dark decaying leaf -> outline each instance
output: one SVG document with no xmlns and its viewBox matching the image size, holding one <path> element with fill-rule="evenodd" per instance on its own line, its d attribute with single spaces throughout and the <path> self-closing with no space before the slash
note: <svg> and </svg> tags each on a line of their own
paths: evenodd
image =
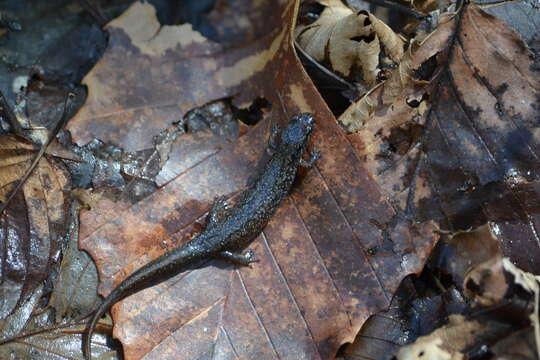
<svg viewBox="0 0 540 360">
<path fill-rule="evenodd" d="M 457 360 L 461 359 L 474 358 L 480 353 L 486 353 L 486 345 L 506 336 L 512 331 L 512 325 L 497 318 L 496 314 L 489 312 L 484 312 L 477 316 L 473 316 L 453 315 L 449 316 L 447 324 L 437 329 L 428 335 L 420 337 L 412 344 L 400 348 L 395 358 L 399 360 L 445 359 Z"/>
<path fill-rule="evenodd" d="M 413 57 L 412 72 L 417 79 L 431 79 L 429 86 L 410 80 L 402 93 L 389 105 L 381 101 L 384 84 L 371 97 L 377 105 L 359 131 L 349 136 L 360 155 L 365 156 L 368 168 L 396 208 L 421 222 L 433 220 L 443 229 L 453 231 L 472 228 L 492 221 L 494 232 L 501 240 L 504 253 L 527 270 L 540 272 L 539 263 L 535 260 L 540 254 L 538 231 L 540 174 L 538 170 L 539 160 L 540 77 L 532 56 L 520 37 L 503 22 L 472 5 L 468 5 L 454 16 L 443 17 L 441 26 L 418 49 L 418 58 Z"/>
<path fill-rule="evenodd" d="M 263 48 L 262 44 L 271 45 L 268 41 L 260 42 L 256 49 L 261 52 L 254 58 L 250 48 L 227 51 L 235 48 L 206 39 L 188 23 L 181 25 L 161 25 L 157 20 L 154 7 L 150 5 L 143 6 L 138 1 L 129 10 L 106 26 L 111 38 L 107 50 L 96 66 L 82 81 L 89 87 L 88 98 L 85 105 L 67 127 L 71 132 L 75 141 L 81 146 L 96 137 L 107 143 L 112 142 L 128 151 L 144 149 L 152 145 L 152 136 L 163 130 L 172 122 L 179 121 L 188 110 L 217 99 L 238 95 L 245 101 L 252 98 L 251 87 L 240 89 L 243 94 L 232 94 L 228 90 L 254 75 L 279 48 L 279 41 L 274 42 L 272 47 Z M 238 1 L 217 9 L 226 13 L 244 7 L 242 11 L 234 14 L 236 29 L 227 28 L 225 32 L 236 35 L 236 40 L 248 41 L 254 46 L 260 39 L 272 37 L 284 38 L 286 27 L 278 27 L 267 33 L 269 20 L 280 22 L 270 3 L 262 10 L 257 8 L 258 4 Z M 259 14 L 259 10 L 270 16 L 263 22 L 256 22 L 246 14 Z M 225 18 L 214 19 L 221 26 L 230 26 Z M 234 63 L 240 54 L 244 56 L 244 63 Z M 132 23 L 138 19 L 146 19 L 135 28 Z M 117 71 L 120 64 L 122 68 L 130 71 Z M 259 36 L 255 42 L 253 36 Z M 217 71 L 222 66 L 224 71 Z"/>
<path fill-rule="evenodd" d="M 410 296 L 410 292 L 414 292 L 412 288 L 410 278 L 403 279 L 403 281 L 392 300 L 388 310 L 377 313 L 372 316 L 366 321 L 357 335 L 353 343 L 344 346 L 342 353 L 343 359 L 348 360 L 372 359 L 385 360 L 390 360 L 400 347 L 408 343 L 415 334 L 412 330 L 404 308 L 405 298 L 400 295 Z"/>
<path fill-rule="evenodd" d="M 402 277 L 420 270 L 437 237 L 431 223 L 415 224 L 395 211 L 364 167 L 362 161 L 307 77 L 293 51 L 291 35 L 297 4 L 285 1 L 275 4 L 237 1 L 234 5 L 240 31 L 243 23 L 258 23 L 258 39 L 244 43 L 245 36 L 239 36 L 238 44 L 222 49 L 185 25 L 160 27 L 149 4 L 136 3 L 121 17 L 109 24 L 110 44 L 103 58 L 85 79 L 89 89 L 88 103 L 69 124 L 76 140 L 83 143 L 94 136 L 132 148 L 146 147 L 157 133 L 195 106 L 231 96 L 234 104 L 246 106 L 256 98 L 263 98 L 273 106 L 263 119 L 233 143 L 211 144 L 171 158 L 165 166 L 174 170 L 162 172 L 161 188 L 135 204 L 102 199 L 81 215 L 80 247 L 89 252 L 96 261 L 100 277 L 100 292 L 105 295 L 131 272 L 166 251 L 187 241 L 215 199 L 220 195 L 233 196 L 244 188 L 265 157 L 269 131 L 273 123 L 285 124 L 294 113 L 311 111 L 318 120 L 313 140 L 322 155 L 315 168 L 303 173 L 296 187 L 252 246 L 261 262 L 249 267 L 236 268 L 220 262 L 211 262 L 204 268 L 190 271 L 129 297 L 112 308 L 115 336 L 123 342 L 125 358 L 194 359 L 215 356 L 255 359 L 278 358 L 303 359 L 331 359 L 340 345 L 352 339 L 369 315 L 387 306 Z M 182 43 L 167 40 L 166 33 L 173 34 L 187 30 L 195 40 Z M 177 137 L 178 144 L 189 133 Z"/>
<path fill-rule="evenodd" d="M 26 298 L 35 287 L 48 277 L 53 263 L 58 260 L 61 238 L 67 229 L 66 212 L 69 200 L 68 188 L 69 179 L 62 164 L 52 158 L 46 156 L 41 159 L 31 175 L 0 216 L 0 280 L 0 318 L 4 318 L 12 312 L 16 305 Z M 0 137 L 0 200 L 5 201 L 9 193 L 30 165 L 37 151 L 35 145 L 26 139 L 16 136 L 6 135 Z"/>
</svg>

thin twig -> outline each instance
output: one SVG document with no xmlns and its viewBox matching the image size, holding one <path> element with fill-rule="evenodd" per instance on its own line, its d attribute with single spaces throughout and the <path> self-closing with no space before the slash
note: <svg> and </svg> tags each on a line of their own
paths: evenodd
<svg viewBox="0 0 540 360">
<path fill-rule="evenodd" d="M 64 107 L 62 116 L 49 136 L 47 140 L 40 149 L 34 158 L 31 165 L 26 171 L 24 175 L 14 188 L 10 193 L 5 202 L 0 205 L 0 215 L 2 214 L 10 202 L 30 176 L 44 154 L 47 148 L 52 141 L 65 124 L 67 120 L 68 112 L 68 108 L 71 105 L 70 100 L 74 97 L 74 93 L 69 92 L 64 103 Z"/>
<path fill-rule="evenodd" d="M 501 0 L 503 1 L 485 2 L 475 2 L 475 6 L 476 5 L 483 9 L 486 9 L 499 6 L 504 5 L 510 4 L 518 2 L 522 2 L 525 0 Z"/>
<path fill-rule="evenodd" d="M 80 5 L 93 17 L 101 28 L 102 28 L 108 23 L 108 19 L 104 15 L 99 7 L 94 5 L 91 0 L 79 0 Z"/>
</svg>

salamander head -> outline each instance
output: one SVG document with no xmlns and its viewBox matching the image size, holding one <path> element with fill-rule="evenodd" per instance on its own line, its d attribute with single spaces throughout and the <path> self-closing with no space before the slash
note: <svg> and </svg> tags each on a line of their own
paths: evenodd
<svg viewBox="0 0 540 360">
<path fill-rule="evenodd" d="M 315 121 L 313 117 L 310 113 L 303 113 L 294 116 L 290 121 L 286 128 L 283 131 L 281 135 L 281 143 L 286 147 L 292 151 L 296 150 L 301 151 L 306 145 L 310 135 L 313 130 L 314 123 Z"/>
</svg>

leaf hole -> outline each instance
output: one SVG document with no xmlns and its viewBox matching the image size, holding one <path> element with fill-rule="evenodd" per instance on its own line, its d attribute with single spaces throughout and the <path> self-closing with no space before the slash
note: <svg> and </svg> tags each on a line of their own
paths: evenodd
<svg viewBox="0 0 540 360">
<path fill-rule="evenodd" d="M 243 108 L 245 109 L 238 108 L 233 105 L 231 106 L 233 113 L 237 119 L 243 122 L 244 124 L 252 126 L 257 124 L 258 122 L 262 120 L 263 116 L 266 111 L 271 109 L 271 103 L 263 97 L 257 97 L 248 108 Z"/>
</svg>

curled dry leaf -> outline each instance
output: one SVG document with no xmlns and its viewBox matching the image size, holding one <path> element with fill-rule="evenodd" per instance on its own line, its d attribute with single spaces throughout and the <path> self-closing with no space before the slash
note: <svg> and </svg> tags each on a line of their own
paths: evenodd
<svg viewBox="0 0 540 360">
<path fill-rule="evenodd" d="M 407 100 L 416 96 L 421 100 L 421 94 L 425 92 L 424 87 L 430 83 L 425 79 L 416 78 L 413 74 L 426 62 L 445 48 L 454 29 L 453 16 L 446 14 L 441 18 L 439 28 L 420 43 L 412 42 L 402 58 L 398 66 L 390 75 L 388 79 L 374 87 L 346 110 L 338 120 L 351 132 L 373 132 L 375 128 L 379 129 L 381 124 L 380 118 L 397 121 L 401 115 L 412 117 L 416 115 L 422 115 L 417 107 L 413 108 L 407 104 Z M 393 122 L 387 126 L 393 126 Z M 365 152 L 371 152 L 367 148 Z"/>
<path fill-rule="evenodd" d="M 365 323 L 353 344 L 344 348 L 345 359 L 390 359 L 398 351 L 400 346 L 406 345 L 418 337 L 432 332 L 444 324 L 449 315 L 459 313 L 465 314 L 469 313 L 470 298 L 464 298 L 462 288 L 463 280 L 471 268 L 494 258 L 500 258 L 500 243 L 487 224 L 476 229 L 449 234 L 442 235 L 434 254 L 430 258 L 430 267 L 423 270 L 428 274 L 444 274 L 444 279 L 452 278 L 451 282 L 445 281 L 445 291 L 441 293 L 425 291 L 421 281 L 411 276 L 403 281 L 392 300 L 392 304 L 387 312 L 377 314 L 373 316 Z M 420 340 L 417 349 L 408 354 L 414 358 L 422 351 L 426 340 Z M 474 344 L 485 343 L 485 337 L 475 337 Z M 490 314 L 485 316 L 490 322 L 496 319 L 496 314 Z M 436 346 L 435 351 L 447 353 Z M 489 333 L 498 333 L 497 329 L 493 328 Z M 486 285 L 480 291 L 485 295 Z M 486 322 L 476 318 L 481 324 Z M 419 359 L 434 358 L 425 356 Z M 448 283 L 456 284 L 448 287 Z M 431 342 L 428 347 L 435 345 Z"/>
<path fill-rule="evenodd" d="M 469 296 L 485 306 L 490 306 L 501 302 L 511 287 L 517 285 L 527 292 L 537 297 L 540 293 L 540 285 L 539 287 L 540 276 L 524 271 L 513 264 L 508 258 L 496 257 L 480 264 L 471 269 L 464 280 L 465 288 L 468 292 Z"/>
<path fill-rule="evenodd" d="M 341 3 L 333 1 L 325 8 L 315 22 L 303 28 L 297 29 L 297 40 L 300 46 L 310 55 L 318 61 L 329 64 L 331 69 L 347 77 L 355 67 L 362 69 L 363 80 L 369 85 L 374 85 L 377 76 L 379 64 L 379 57 L 382 46 L 390 58 L 395 62 L 399 62 L 403 55 L 404 47 L 404 41 L 383 22 L 374 16 L 365 11 L 355 12 Z"/>
<path fill-rule="evenodd" d="M 450 315 L 447 324 L 435 330 L 428 335 L 417 338 L 415 342 L 400 349 L 395 357 L 399 360 L 445 359 L 450 360 L 462 360 L 474 358 L 480 354 L 490 353 L 491 347 L 499 341 L 509 339 L 515 334 L 519 334 L 524 325 L 513 317 L 520 318 L 519 314 L 508 315 L 512 313 L 508 307 L 485 309 L 465 315 Z"/>
<path fill-rule="evenodd" d="M 467 295 L 479 303 L 484 306 L 489 306 L 497 304 L 501 302 L 506 294 L 509 286 L 505 277 L 503 269 L 502 257 L 494 257 L 471 268 L 464 278 L 464 288 Z"/>
<path fill-rule="evenodd" d="M 245 43 L 243 34 L 234 46 L 215 52 L 211 59 L 205 55 L 217 45 L 209 41 L 184 44 L 175 42 L 159 53 L 141 49 L 137 39 L 157 39 L 156 32 L 160 27 L 149 4 L 136 3 L 118 19 L 109 24 L 110 44 L 102 60 L 87 77 L 89 88 L 89 103 L 70 124 L 80 140 L 99 134 L 125 145 L 139 145 L 143 133 L 145 143 L 174 117 L 182 116 L 184 109 L 229 96 L 234 104 L 245 104 L 262 97 L 273 106 L 263 121 L 245 131 L 233 143 L 211 144 L 169 159 L 165 166 L 181 172 L 164 171 L 160 189 L 134 204 L 118 203 L 103 198 L 81 214 L 80 246 L 89 252 L 95 260 L 100 274 L 100 292 L 105 295 L 131 272 L 170 249 L 185 243 L 218 195 L 232 196 L 245 188 L 248 179 L 257 173 L 273 122 L 285 124 L 291 115 L 303 111 L 312 112 L 318 121 L 312 140 L 322 155 L 315 168 L 307 171 L 252 247 L 260 261 L 250 267 L 235 268 L 217 261 L 208 263 L 206 267 L 186 272 L 125 299 L 113 307 L 114 336 L 122 341 L 126 359 L 151 358 L 175 358 L 196 359 L 214 354 L 249 359 L 270 358 L 331 359 L 341 344 L 352 340 L 365 319 L 378 310 L 387 307 L 394 291 L 404 276 L 420 271 L 437 237 L 431 223 L 416 224 L 399 215 L 382 195 L 378 186 L 366 172 L 358 156 L 304 72 L 292 48 L 292 30 L 298 4 L 240 1 L 235 6 L 238 24 L 263 24 L 265 28 L 254 41 Z M 99 119 L 97 124 L 110 115 L 110 129 L 91 128 L 89 118 Z M 146 76 L 173 68 L 175 76 Z M 129 78 L 130 92 L 117 83 Z M 182 134 L 176 140 L 194 141 L 190 134 Z M 171 100 L 179 105 L 158 107 Z M 131 127 L 122 123 L 125 114 Z M 175 33 L 180 29 L 174 27 L 166 30 Z M 125 53 L 138 54 L 126 59 Z M 102 96 L 99 89 L 109 89 Z"/>
<path fill-rule="evenodd" d="M 472 268 L 489 260 L 501 258 L 501 246 L 500 241 L 493 232 L 489 224 L 485 224 L 475 229 L 444 235 L 438 245 L 440 250 L 438 259 L 436 261 L 441 272 L 447 276 L 451 276 L 454 284 L 460 289 L 464 282 L 464 279 Z"/>
<path fill-rule="evenodd" d="M 70 196 L 66 193 L 69 187 L 69 178 L 62 164 L 50 157 L 45 156 L 41 159 L 31 175 L 0 216 L 0 246 L 2 255 L 0 259 L 1 277 L 0 318 L 6 317 L 38 285 L 47 278 L 53 264 L 58 258 L 61 238 L 67 229 L 66 212 Z M 39 149 L 31 142 L 21 137 L 6 135 L 0 137 L 0 200 L 5 201 L 9 193 L 24 174 Z"/>
<path fill-rule="evenodd" d="M 501 239 L 502 251 L 527 270 L 539 269 L 539 263 L 533 259 L 540 257 L 540 248 L 536 239 L 540 203 L 539 162 L 540 144 L 538 123 L 540 78 L 529 50 L 517 34 L 503 22 L 472 5 L 466 5 L 461 12 L 443 17 L 439 28 L 412 52 L 410 67 L 405 73 L 413 76 L 389 104 L 384 95 L 387 85 L 398 83 L 390 80 L 378 87 L 344 113 L 339 121 L 358 132 L 348 135 L 373 177 L 396 207 L 417 221 L 434 220 L 444 230 L 453 232 L 477 227 L 491 220 L 494 233 Z M 400 74 L 394 78 L 407 79 Z"/>
<path fill-rule="evenodd" d="M 510 297 L 509 290 L 517 286 L 533 296 L 534 300 L 534 309 L 530 317 L 531 324 L 534 330 L 534 336 L 537 355 L 540 355 L 540 323 L 539 318 L 540 284 L 540 276 L 524 271 L 516 266 L 507 258 L 497 257 L 480 264 L 472 269 L 465 279 L 464 286 L 470 296 L 483 305 L 488 306 L 501 303 L 506 297 Z"/>
</svg>

